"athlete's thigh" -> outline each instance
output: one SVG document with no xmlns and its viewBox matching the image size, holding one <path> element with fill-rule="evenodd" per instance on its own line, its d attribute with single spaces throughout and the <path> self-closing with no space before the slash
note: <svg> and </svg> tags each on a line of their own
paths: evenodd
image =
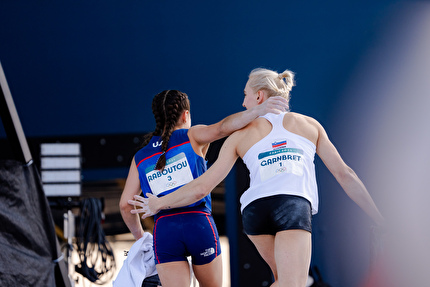
<svg viewBox="0 0 430 287">
<path fill-rule="evenodd" d="M 264 235 L 248 235 L 248 237 L 254 245 L 261 256 L 269 266 L 270 267 L 275 278 L 276 280 L 277 276 L 277 271 L 275 257 L 274 253 L 275 251 L 275 237 L 276 236 L 263 234 Z"/>
<path fill-rule="evenodd" d="M 156 265 L 157 271 L 161 281 L 162 287 L 189 287 L 191 282 L 190 273 L 190 269 L 188 261 L 178 261 L 174 262 L 171 262 L 159 264 Z"/>
<path fill-rule="evenodd" d="M 275 246 L 274 253 L 277 269 L 279 282 L 281 286 L 300 286 L 305 286 L 308 275 L 311 256 L 311 233 L 304 230 L 296 229 L 298 230 L 289 230 L 278 232 L 275 237 Z"/>
<path fill-rule="evenodd" d="M 210 263 L 221 254 L 221 247 L 218 232 L 213 217 L 209 214 L 200 213 L 196 214 L 192 214 L 187 216 L 189 218 L 183 226 L 184 240 L 187 250 L 191 256 L 193 265 L 204 265 Z"/>
<path fill-rule="evenodd" d="M 222 255 L 218 255 L 214 260 L 209 263 L 202 265 L 193 265 L 193 268 L 196 279 L 199 281 L 199 287 L 222 287 Z"/>
<path fill-rule="evenodd" d="M 187 262 L 186 256 L 187 256 L 185 247 L 182 240 L 182 232 L 181 227 L 182 225 L 179 216 L 169 216 L 171 217 L 161 218 L 156 221 L 153 232 L 153 244 L 156 264 L 161 264 L 171 262 L 182 261 Z"/>
</svg>

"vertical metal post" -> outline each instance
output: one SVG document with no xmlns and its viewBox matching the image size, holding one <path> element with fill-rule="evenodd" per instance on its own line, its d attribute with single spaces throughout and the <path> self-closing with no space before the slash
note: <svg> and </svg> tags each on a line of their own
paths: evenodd
<svg viewBox="0 0 430 287">
<path fill-rule="evenodd" d="M 0 92 L 0 114 L 7 136 L 8 140 L 17 160 L 31 167 L 32 161 L 33 162 L 31 153 L 24 133 L 19 118 L 4 72 L 0 61 L 0 83 L 1 87 Z M 62 287 L 71 287 L 71 283 L 69 279 L 64 259 L 57 259 L 62 253 L 58 240 L 55 234 L 51 234 L 54 238 L 56 246 L 52 246 L 54 259 L 56 260 L 55 274 L 57 286 Z M 53 220 L 50 224 L 54 225 Z M 32 168 L 35 170 L 34 165 Z"/>
<path fill-rule="evenodd" d="M 3 124 L 5 130 L 12 149 L 17 159 L 25 164 L 32 162 L 32 157 L 18 116 L 6 79 L 3 69 L 0 61 L 0 82 L 1 86 L 0 93 L 0 114 Z"/>
</svg>

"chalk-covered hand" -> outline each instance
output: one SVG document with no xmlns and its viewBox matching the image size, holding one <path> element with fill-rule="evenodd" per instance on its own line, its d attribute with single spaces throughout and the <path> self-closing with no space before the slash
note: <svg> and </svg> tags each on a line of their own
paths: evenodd
<svg viewBox="0 0 430 287">
<path fill-rule="evenodd" d="M 158 197 L 149 193 L 148 193 L 146 194 L 147 198 L 137 195 L 134 196 L 134 200 L 128 200 L 129 204 L 134 206 L 136 208 L 129 211 L 133 214 L 143 213 L 141 217 L 143 219 L 156 214 L 161 210 L 157 207 Z"/>
<path fill-rule="evenodd" d="M 289 108 L 288 101 L 284 98 L 280 96 L 272 96 L 274 97 L 270 97 L 260 105 L 258 106 L 259 110 L 259 115 L 264 115 L 268 113 L 273 113 L 278 114 L 289 110 Z"/>
</svg>

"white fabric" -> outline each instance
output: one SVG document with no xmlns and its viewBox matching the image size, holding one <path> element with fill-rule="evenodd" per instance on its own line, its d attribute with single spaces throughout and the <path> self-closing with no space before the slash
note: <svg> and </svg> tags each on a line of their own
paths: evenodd
<svg viewBox="0 0 430 287">
<path fill-rule="evenodd" d="M 270 133 L 250 148 L 242 158 L 250 173 L 250 188 L 245 191 L 240 199 L 241 207 L 241 212 L 250 203 L 255 200 L 261 198 L 281 194 L 295 195 L 303 197 L 310 201 L 312 208 L 312 214 L 318 213 L 318 194 L 316 181 L 314 160 L 316 149 L 315 145 L 309 140 L 303 137 L 288 131 L 283 126 L 283 119 L 286 113 L 276 114 L 267 114 L 263 117 L 267 119 L 272 125 L 272 129 Z"/>
<path fill-rule="evenodd" d="M 141 287 L 144 280 L 146 278 L 157 274 L 154 258 L 153 245 L 153 239 L 152 234 L 145 232 L 142 238 L 141 238 L 133 244 L 128 253 L 127 257 L 124 261 L 123 265 L 118 274 L 116 278 L 113 282 L 113 287 L 133 286 L 137 287 Z"/>
</svg>

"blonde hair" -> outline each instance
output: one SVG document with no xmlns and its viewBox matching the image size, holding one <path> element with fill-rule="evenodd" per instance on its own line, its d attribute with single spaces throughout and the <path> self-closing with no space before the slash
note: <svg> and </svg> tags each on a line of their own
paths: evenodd
<svg viewBox="0 0 430 287">
<path fill-rule="evenodd" d="M 265 90 L 268 94 L 269 97 L 276 96 L 281 96 L 290 101 L 290 92 L 293 86 L 295 86 L 294 78 L 294 74 L 291 70 L 286 70 L 279 74 L 275 71 L 270 70 L 262 68 L 258 68 L 251 71 L 249 75 L 249 79 L 248 83 L 251 89 L 255 92 L 257 92 L 261 90 Z"/>
</svg>

